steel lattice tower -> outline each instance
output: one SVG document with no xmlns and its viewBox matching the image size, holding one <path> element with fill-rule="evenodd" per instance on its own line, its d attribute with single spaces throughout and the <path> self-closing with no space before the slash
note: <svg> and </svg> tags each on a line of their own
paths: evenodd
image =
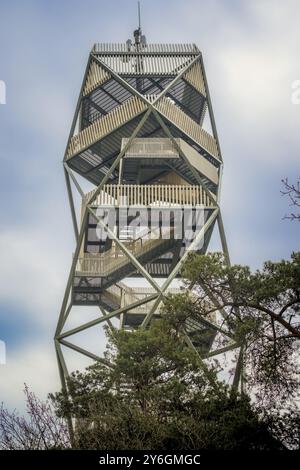
<svg viewBox="0 0 300 470">
<path fill-rule="evenodd" d="M 219 204 L 221 178 L 223 163 L 202 56 L 195 44 L 147 44 L 139 29 L 134 32 L 134 42 L 128 41 L 124 44 L 95 44 L 89 56 L 66 149 L 63 163 L 76 241 L 76 246 L 55 335 L 55 344 L 60 374 L 63 386 L 68 373 L 62 346 L 100 361 L 105 360 L 69 341 L 70 336 L 100 324 L 110 324 L 112 318 L 119 318 L 121 328 L 146 327 L 154 316 L 158 314 L 165 296 L 174 290 L 171 283 L 180 277 L 180 270 L 191 249 L 205 254 L 214 226 L 218 228 L 224 254 L 229 264 L 229 258 Z M 121 226 L 121 210 L 131 210 L 130 221 L 134 221 L 136 212 L 142 209 L 147 212 L 154 208 L 161 212 L 168 209 L 173 222 L 169 238 L 164 237 L 165 226 L 161 221 L 158 226 L 158 236 L 153 239 L 146 236 L 153 229 L 148 225 L 142 230 L 133 229 L 129 224 Z M 186 336 L 190 346 L 197 349 L 201 357 L 210 357 L 224 351 L 211 349 L 218 328 L 213 321 L 186 324 Z M 187 208 L 193 212 L 198 206 L 204 214 L 204 224 L 190 244 L 173 236 L 175 215 Z M 86 306 L 93 305 L 99 307 L 99 317 L 70 330 L 65 330 L 65 324 L 75 305 Z M 142 277 L 150 288 L 129 287 L 124 279 Z M 75 173 L 94 184 L 96 188 L 88 193 L 83 192 Z M 80 222 L 77 220 L 73 192 L 74 186 L 82 198 Z M 107 214 L 116 213 L 114 225 L 110 227 L 99 213 L 99 208 Z M 206 115 L 210 118 L 212 133 L 205 132 L 203 124 Z M 194 340 L 194 332 L 207 331 L 201 342 Z M 234 382 L 237 387 L 241 367 L 237 367 Z M 98 229 L 108 237 L 95 237 Z M 237 348 L 237 344 L 231 343 L 225 350 Z"/>
</svg>

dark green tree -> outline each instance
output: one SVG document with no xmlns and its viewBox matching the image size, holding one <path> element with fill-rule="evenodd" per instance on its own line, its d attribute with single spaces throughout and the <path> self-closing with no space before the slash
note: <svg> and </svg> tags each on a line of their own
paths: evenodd
<svg viewBox="0 0 300 470">
<path fill-rule="evenodd" d="M 299 381 L 300 297 L 300 253 L 293 253 L 290 260 L 284 260 L 277 262 L 266 262 L 261 270 L 251 272 L 250 267 L 237 265 L 229 266 L 221 253 L 213 253 L 203 256 L 192 253 L 182 271 L 188 286 L 193 286 L 193 290 L 196 295 L 189 294 L 184 297 L 185 306 L 179 305 L 177 298 L 171 298 L 165 309 L 176 314 L 178 308 L 185 316 L 190 315 L 197 319 L 209 317 L 220 310 L 224 318 L 224 325 L 234 334 L 236 341 L 244 344 L 244 369 L 249 391 L 254 392 L 259 403 L 264 406 L 280 402 L 282 406 L 289 406 L 291 401 L 299 398 Z"/>
<path fill-rule="evenodd" d="M 265 263 L 264 268 L 253 273 L 248 267 L 236 265 L 229 267 L 220 253 L 202 255 L 190 254 L 183 270 L 187 288 L 182 294 L 168 297 L 162 309 L 160 318 L 152 321 L 149 328 L 130 331 L 107 329 L 108 343 L 104 361 L 95 363 L 84 372 L 73 373 L 68 382 L 68 393 L 63 391 L 51 396 L 57 417 L 49 407 L 36 400 L 33 394 L 26 394 L 31 411 L 29 421 L 2 408 L 0 442 L 2 448 L 67 448 L 70 442 L 60 418 L 73 417 L 75 422 L 74 448 L 93 449 L 147 449 L 164 450 L 229 449 L 233 450 L 299 448 L 300 424 L 299 408 L 295 402 L 299 396 L 299 321 L 300 255 L 296 253 L 287 261 Z M 188 319 L 216 321 L 216 315 L 223 315 L 223 328 L 231 332 L 236 342 L 244 346 L 244 374 L 246 378 L 246 390 L 240 395 L 218 379 L 218 364 L 211 364 L 186 343 L 185 328 Z"/>
<path fill-rule="evenodd" d="M 182 330 L 182 315 L 173 314 L 163 315 L 161 319 L 153 321 L 148 329 L 138 329 L 137 331 L 107 330 L 108 346 L 105 356 L 110 365 L 99 362 L 90 367 L 84 373 L 76 372 L 69 378 L 69 393 L 60 392 L 52 397 L 57 409 L 58 415 L 65 417 L 69 415 L 76 418 L 75 439 L 75 447 L 93 449 L 144 449 L 167 450 L 216 449 L 270 449 L 283 447 L 271 435 L 246 396 L 232 395 L 227 387 L 217 379 L 216 371 L 206 366 L 196 352 L 187 345 Z"/>
</svg>

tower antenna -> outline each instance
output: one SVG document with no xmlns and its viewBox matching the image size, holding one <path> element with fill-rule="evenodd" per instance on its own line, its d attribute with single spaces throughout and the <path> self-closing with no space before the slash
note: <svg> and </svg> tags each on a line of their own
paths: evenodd
<svg viewBox="0 0 300 470">
<path fill-rule="evenodd" d="M 140 1 L 138 1 L 138 18 L 139 30 L 141 30 L 141 23 L 140 8 Z"/>
</svg>

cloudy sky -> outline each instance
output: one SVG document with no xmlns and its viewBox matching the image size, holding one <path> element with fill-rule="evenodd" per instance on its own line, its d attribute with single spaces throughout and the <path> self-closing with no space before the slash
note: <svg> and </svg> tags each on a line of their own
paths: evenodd
<svg viewBox="0 0 300 470">
<path fill-rule="evenodd" d="M 6 105 L 0 105 L 0 156 L 1 160 L 0 185 L 0 256 L 0 337 L 7 346 L 7 364 L 0 366 L 0 399 L 10 407 L 22 408 L 22 389 L 24 381 L 42 397 L 59 386 L 52 338 L 74 247 L 74 242 L 61 162 L 88 54 L 94 42 L 125 42 L 137 25 L 137 1 L 127 0 L 0 0 L 0 79 L 6 83 Z M 300 175 L 299 155 L 300 143 L 300 105 L 291 104 L 292 83 L 300 78 L 300 3 L 296 0 L 214 0 L 207 2 L 197 0 L 142 0 L 142 27 L 148 42 L 195 42 L 203 53 L 225 165 L 222 194 L 223 216 L 232 262 L 248 264 L 254 269 L 259 268 L 266 259 L 278 260 L 299 249 L 300 225 L 282 219 L 289 209 L 289 202 L 281 196 L 281 178 L 288 177 L 294 182 Z M 103 335 L 88 339 L 95 349 L 103 347 Z M 89 320 L 95 313 L 84 313 Z"/>
</svg>

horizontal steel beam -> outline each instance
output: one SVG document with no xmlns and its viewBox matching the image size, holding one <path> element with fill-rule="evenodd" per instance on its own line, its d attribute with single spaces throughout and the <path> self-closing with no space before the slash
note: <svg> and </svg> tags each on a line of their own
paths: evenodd
<svg viewBox="0 0 300 470">
<path fill-rule="evenodd" d="M 78 346 L 64 340 L 60 340 L 59 343 L 69 348 L 86 356 L 96 361 L 98 361 L 109 367 L 111 367 L 111 363 L 108 361 L 107 361 L 99 356 L 92 353 Z"/>
<path fill-rule="evenodd" d="M 92 327 L 97 325 L 124 312 L 144 304 L 152 300 L 156 299 L 159 294 L 154 294 L 149 296 L 145 299 L 140 300 L 128 306 L 125 306 L 119 309 L 102 316 L 102 317 L 96 319 L 86 323 L 78 327 L 63 333 L 58 336 L 57 339 L 60 340 L 66 337 L 68 337 Z"/>
</svg>

